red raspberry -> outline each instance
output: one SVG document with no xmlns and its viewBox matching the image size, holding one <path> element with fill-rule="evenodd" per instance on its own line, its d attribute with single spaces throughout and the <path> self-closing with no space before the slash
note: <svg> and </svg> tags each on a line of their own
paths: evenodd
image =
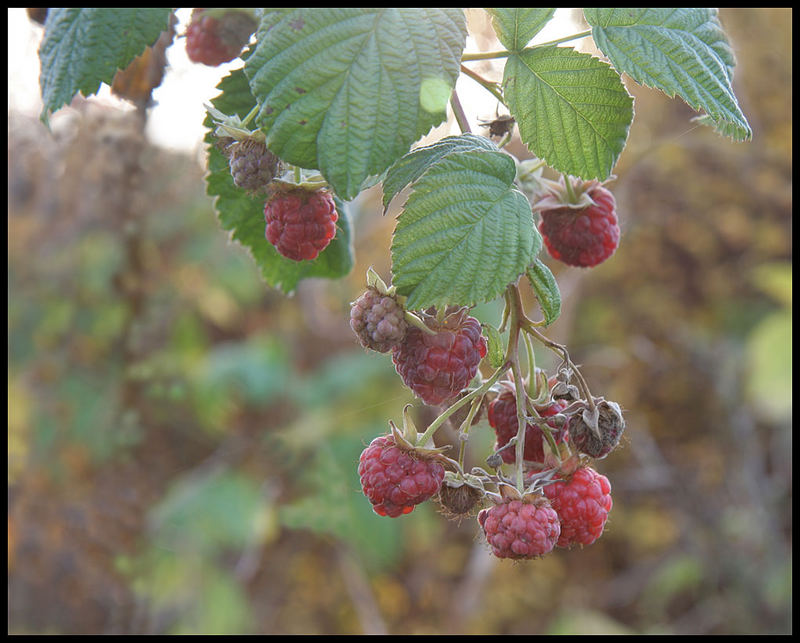
<svg viewBox="0 0 800 643">
<path fill-rule="evenodd" d="M 516 407 L 516 394 L 511 390 L 505 390 L 492 401 L 488 408 L 488 416 L 489 424 L 494 428 L 497 438 L 495 450 L 499 450 L 507 444 L 518 433 L 518 423 Z M 523 460 L 533 462 L 543 463 L 545 458 L 542 429 L 533 423 L 526 426 Z M 552 417 L 567 407 L 568 402 L 564 400 L 554 400 L 550 405 L 542 407 L 535 407 L 538 413 L 543 417 Z M 551 420 L 547 422 L 556 443 L 560 443 L 565 436 L 567 427 L 566 423 L 559 427 Z M 516 462 L 516 447 L 513 445 L 499 452 L 503 461 L 509 464 Z"/>
<path fill-rule="evenodd" d="M 482 336 L 480 322 L 467 314 L 467 308 L 461 308 L 449 313 L 440 323 L 431 315 L 423 314 L 423 320 L 436 334 L 429 334 L 414 326 L 409 326 L 404 340 L 393 349 L 393 362 L 404 383 L 428 405 L 437 405 L 454 398 L 467 386 L 477 372 L 479 364 L 487 351 L 487 340 Z"/>
<path fill-rule="evenodd" d="M 350 322 L 351 327 L 358 337 L 361 344 L 366 348 L 384 353 L 390 350 L 401 342 L 405 336 L 408 325 L 404 317 L 404 311 L 395 298 L 389 295 L 383 295 L 375 288 L 370 287 L 351 305 Z"/>
<path fill-rule="evenodd" d="M 327 247 L 336 234 L 335 222 L 339 220 L 332 194 L 326 190 L 311 191 L 301 188 L 278 189 L 265 203 L 266 237 L 275 247 L 280 254 L 295 261 L 314 259 Z"/>
<path fill-rule="evenodd" d="M 608 479 L 591 468 L 583 467 L 577 470 L 567 480 L 555 482 L 544 487 L 544 492 L 559 517 L 561 525 L 561 532 L 557 543 L 558 547 L 568 547 L 574 544 L 588 545 L 594 543 L 602 533 L 609 513 L 612 507 L 611 488 Z"/>
<path fill-rule="evenodd" d="M 551 256 L 571 266 L 586 267 L 593 267 L 609 258 L 615 251 L 619 243 L 620 233 L 616 213 L 616 203 L 612 193 L 598 184 L 586 191 L 595 204 L 579 209 L 565 205 L 553 196 L 547 196 L 536 205 L 541 214 L 539 229 Z"/>
<path fill-rule="evenodd" d="M 551 551 L 559 538 L 561 528 L 558 516 L 545 498 L 540 497 L 532 501 L 510 500 L 481 511 L 478 515 L 478 519 L 494 555 L 500 558 L 525 559 L 541 556 Z"/>
<path fill-rule="evenodd" d="M 186 51 L 190 60 L 210 66 L 215 66 L 232 60 L 237 57 L 248 42 L 257 25 L 252 16 L 240 11 L 230 11 L 214 16 L 207 14 L 206 9 L 197 8 L 192 11 L 191 19 L 186 32 Z"/>
<path fill-rule="evenodd" d="M 372 504 L 375 512 L 382 516 L 397 517 L 411 512 L 416 505 L 430 498 L 439 491 L 444 477 L 444 467 L 435 459 L 425 457 L 399 446 L 391 435 L 376 437 L 363 452 L 360 457 L 358 470 L 363 491 Z"/>
</svg>

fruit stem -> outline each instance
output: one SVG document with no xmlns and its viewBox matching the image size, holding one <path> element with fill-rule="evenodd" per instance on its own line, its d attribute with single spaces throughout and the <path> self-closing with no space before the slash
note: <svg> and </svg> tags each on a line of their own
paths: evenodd
<svg viewBox="0 0 800 643">
<path fill-rule="evenodd" d="M 454 88 L 451 95 L 450 101 L 456 120 L 460 128 L 462 133 L 471 133 L 471 129 L 467 118 L 457 94 Z"/>
<path fill-rule="evenodd" d="M 471 405 L 468 414 L 460 428 L 459 435 L 460 442 L 458 460 L 459 467 L 463 470 L 463 466 L 466 449 L 466 444 L 468 440 L 468 435 L 474 418 L 483 400 L 482 396 L 476 396 Z"/>
<path fill-rule="evenodd" d="M 574 204 L 578 203 L 578 198 L 576 194 L 573 186 L 569 176 L 565 174 L 563 175 L 564 181 L 569 203 Z"/>
<path fill-rule="evenodd" d="M 505 104 L 502 94 L 498 88 L 498 84 L 492 81 L 485 79 L 475 72 L 462 64 L 460 68 L 461 72 L 474 80 L 488 91 L 499 101 L 503 104 Z"/>
<path fill-rule="evenodd" d="M 500 366 L 489 379 L 483 382 L 481 386 L 464 396 L 440 414 L 427 428 L 424 433 L 419 436 L 416 443 L 419 446 L 426 444 L 432 437 L 436 431 L 446 420 L 450 415 L 475 398 L 486 393 L 491 387 L 505 372 L 509 366 L 508 362 Z"/>
<path fill-rule="evenodd" d="M 258 104 L 252 108 L 252 109 L 245 117 L 241 122 L 242 128 L 246 128 L 258 112 Z"/>
<path fill-rule="evenodd" d="M 515 388 L 518 428 L 515 447 L 516 467 L 516 485 L 521 494 L 524 489 L 524 482 L 523 459 L 525 434 L 527 426 L 526 409 L 525 401 L 527 397 L 520 372 L 519 359 L 519 340 L 520 332 L 525 321 L 529 321 L 524 313 L 519 291 L 516 284 L 510 284 L 506 291 L 506 297 L 507 305 L 510 311 L 510 318 L 509 343 L 506 357 L 512 371 Z"/>
</svg>

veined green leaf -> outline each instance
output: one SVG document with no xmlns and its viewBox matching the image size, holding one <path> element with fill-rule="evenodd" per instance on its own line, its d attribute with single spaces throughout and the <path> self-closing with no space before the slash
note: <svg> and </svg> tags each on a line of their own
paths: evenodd
<svg viewBox="0 0 800 643">
<path fill-rule="evenodd" d="M 497 146 L 487 138 L 468 133 L 457 136 L 446 137 L 428 146 L 418 148 L 407 154 L 392 165 L 387 174 L 383 184 L 383 203 L 385 210 L 391 201 L 400 191 L 423 175 L 429 168 L 444 158 L 450 155 L 472 150 L 479 150 L 498 151 Z"/>
<path fill-rule="evenodd" d="M 469 151 L 448 156 L 430 168 L 417 182 L 397 222 L 392 245 L 393 282 L 399 294 L 407 296 L 406 306 L 411 310 L 448 304 L 468 305 L 493 299 L 522 274 L 541 248 L 541 238 L 534 226 L 530 205 L 525 196 L 513 187 L 515 168 L 514 160 L 499 151 Z"/>
<path fill-rule="evenodd" d="M 521 138 L 535 155 L 543 159 L 554 169 L 586 179 L 607 179 L 611 174 L 614 166 L 625 145 L 633 115 L 633 100 L 625 88 L 618 74 L 611 66 L 588 54 L 580 53 L 571 48 L 547 47 L 528 50 L 509 57 L 504 70 L 504 92 L 511 114 L 517 121 Z"/>
<path fill-rule="evenodd" d="M 501 43 L 508 49 L 512 51 L 518 51 L 524 48 L 547 23 L 553 16 L 556 8 L 492 8 L 487 10 L 492 19 L 492 25 Z"/>
<path fill-rule="evenodd" d="M 550 270 L 542 261 L 537 258 L 531 264 L 528 268 L 526 273 L 542 310 L 545 322 L 545 325 L 549 325 L 555 321 L 559 316 L 561 311 L 561 297 L 559 288 L 554 276 Z"/>
<path fill-rule="evenodd" d="M 306 168 L 318 168 L 337 193 L 347 200 L 357 195 L 369 177 L 378 175 L 409 150 L 411 144 L 445 119 L 447 103 L 457 78 L 466 35 L 465 18 L 462 9 L 362 8 L 302 8 L 266 14 L 259 29 L 259 42 L 244 68 L 260 107 L 256 122 L 264 129 L 270 149 L 287 162 Z"/>
<path fill-rule="evenodd" d="M 149 46 L 153 44 L 167 27 L 171 8 L 113 8 L 49 8 L 44 37 L 39 50 L 40 64 L 40 85 L 44 107 L 41 118 L 47 122 L 49 114 L 70 102 L 79 92 L 86 96 L 96 93 L 103 82 L 111 84 L 117 70 L 125 68 Z"/>
<path fill-rule="evenodd" d="M 695 110 L 707 113 L 708 118 L 703 120 L 704 124 L 711 124 L 717 131 L 738 141 L 750 140 L 752 131 L 739 105 L 731 85 L 735 60 L 719 19 L 717 10 L 710 8 L 643 8 L 607 9 L 591 8 L 584 10 L 585 18 L 592 27 L 592 35 L 599 49 L 605 53 L 618 70 L 626 73 L 640 84 L 656 88 L 673 97 L 677 94 Z"/>
<path fill-rule="evenodd" d="M 204 122 L 209 131 L 205 138 L 209 146 L 207 185 L 207 194 L 216 197 L 215 206 L 223 229 L 230 231 L 233 238 L 249 250 L 260 269 L 262 276 L 271 287 L 278 288 L 287 293 L 292 293 L 301 279 L 314 277 L 337 278 L 348 274 L 353 264 L 353 253 L 349 215 L 343 202 L 335 197 L 338 216 L 336 236 L 327 247 L 315 260 L 296 262 L 282 256 L 266 239 L 264 213 L 265 197 L 254 198 L 235 185 L 230 174 L 228 160 L 215 146 L 214 125 L 210 116 Z M 229 115 L 236 114 L 243 118 L 256 105 L 244 74 L 240 68 L 222 80 L 218 87 L 223 93 L 211 101 L 214 107 Z"/>
</svg>

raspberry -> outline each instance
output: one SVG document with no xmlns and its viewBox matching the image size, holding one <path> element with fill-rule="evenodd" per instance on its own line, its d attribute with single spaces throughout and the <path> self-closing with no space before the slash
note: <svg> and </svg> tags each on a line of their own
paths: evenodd
<svg viewBox="0 0 800 643">
<path fill-rule="evenodd" d="M 625 423 L 619 406 L 614 402 L 610 402 L 600 398 L 593 398 L 598 410 L 598 427 L 599 435 L 589 425 L 584 418 L 582 412 L 577 412 L 571 416 L 569 426 L 569 436 L 570 442 L 577 451 L 598 459 L 605 457 L 616 447 L 625 428 Z"/>
<path fill-rule="evenodd" d="M 619 242 L 620 232 L 617 220 L 615 199 L 611 192 L 598 184 L 588 189 L 587 193 L 596 204 L 580 208 L 570 207 L 552 196 L 546 197 L 536 205 L 541 214 L 539 229 L 549 252 L 554 258 L 572 266 L 585 267 L 593 267 L 609 258 L 615 251 Z"/>
<path fill-rule="evenodd" d="M 290 188 L 276 191 L 265 203 L 266 237 L 275 247 L 280 254 L 295 261 L 314 259 L 325 249 L 336 234 L 335 222 L 339 220 L 332 194 L 326 190 L 309 191 L 302 188 Z"/>
<path fill-rule="evenodd" d="M 487 342 L 481 333 L 480 321 L 468 315 L 466 307 L 450 312 L 440 323 L 430 314 L 423 314 L 426 325 L 436 333 L 429 334 L 414 326 L 409 326 L 404 340 L 393 349 L 393 362 L 404 383 L 428 405 L 437 405 L 454 398 L 467 386 L 477 372 L 479 364 L 487 351 Z"/>
<path fill-rule="evenodd" d="M 495 450 L 499 450 L 504 462 L 510 464 L 516 461 L 515 445 L 502 449 L 518 433 L 518 423 L 516 407 L 516 394 L 510 390 L 505 390 L 490 403 L 488 410 L 488 416 L 489 424 L 494 428 L 497 438 Z M 526 426 L 523 460 L 532 462 L 543 463 L 545 458 L 542 429 L 533 423 Z M 547 406 L 535 407 L 541 417 L 552 417 L 567 407 L 568 402 L 563 400 L 556 400 Z M 560 443 L 566 434 L 567 424 L 558 426 L 551 420 L 547 422 L 556 443 Z"/>
<path fill-rule="evenodd" d="M 369 287 L 351 306 L 350 325 L 364 347 L 382 353 L 387 352 L 400 343 L 405 336 L 408 325 L 404 317 L 404 310 L 393 296 L 383 295 L 375 288 Z"/>
<path fill-rule="evenodd" d="M 609 513 L 612 507 L 611 488 L 608 479 L 591 468 L 583 467 L 576 470 L 568 480 L 559 480 L 544 487 L 544 492 L 559 517 L 561 525 L 561 532 L 557 543 L 558 547 L 568 547 L 574 544 L 588 545 L 594 543 L 602 533 Z"/>
<path fill-rule="evenodd" d="M 250 138 L 247 138 L 229 145 L 225 150 L 229 157 L 229 165 L 234 184 L 243 189 L 254 192 L 264 188 L 271 182 L 275 175 L 278 164 L 278 158 L 268 150 L 264 143 Z"/>
<path fill-rule="evenodd" d="M 192 11 L 191 19 L 186 32 L 186 51 L 190 60 L 210 66 L 215 66 L 232 60 L 237 57 L 248 42 L 257 25 L 252 17 L 246 13 L 239 11 L 227 11 L 217 17 L 216 12 L 213 16 L 206 13 L 207 9 L 197 8 Z"/>
<path fill-rule="evenodd" d="M 435 459 L 422 456 L 408 449 L 400 447 L 391 435 L 376 437 L 363 452 L 360 457 L 358 470 L 363 491 L 372 504 L 375 512 L 382 516 L 397 517 L 411 512 L 416 505 L 430 498 L 439 491 L 444 477 L 444 467 Z"/>
<path fill-rule="evenodd" d="M 544 555 L 552 550 L 559 538 L 561 529 L 558 516 L 547 500 L 540 496 L 534 501 L 515 500 L 507 501 L 481 511 L 478 515 L 478 520 L 494 555 L 499 558 L 528 559 Z"/>
</svg>

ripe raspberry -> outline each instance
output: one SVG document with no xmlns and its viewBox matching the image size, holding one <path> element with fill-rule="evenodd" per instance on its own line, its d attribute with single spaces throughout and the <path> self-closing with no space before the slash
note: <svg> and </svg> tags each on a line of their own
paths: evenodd
<svg viewBox="0 0 800 643">
<path fill-rule="evenodd" d="M 494 428 L 497 438 L 495 450 L 499 450 L 507 444 L 518 433 L 518 423 L 516 407 L 516 396 L 513 390 L 505 390 L 490 403 L 488 410 L 488 416 L 489 424 Z M 533 462 L 543 463 L 545 458 L 542 429 L 533 423 L 526 426 L 523 460 Z M 550 405 L 541 407 L 535 407 L 541 417 L 552 417 L 567 407 L 567 401 L 561 400 L 554 400 Z M 547 422 L 556 443 L 560 443 L 565 436 L 568 423 L 559 427 L 552 420 Z M 499 451 L 503 461 L 509 464 L 516 462 L 516 454 L 515 445 Z"/>
<path fill-rule="evenodd" d="M 423 314 L 423 320 L 436 334 L 429 334 L 414 326 L 409 326 L 404 340 L 393 349 L 393 362 L 404 383 L 428 405 L 437 405 L 454 398 L 467 386 L 477 372 L 479 364 L 487 351 L 487 342 L 481 333 L 480 321 L 468 315 L 466 307 L 451 312 L 439 323 L 433 315 Z"/>
<path fill-rule="evenodd" d="M 191 19 L 186 32 L 186 50 L 190 60 L 210 66 L 216 66 L 222 63 L 230 61 L 237 57 L 248 42 L 257 25 L 252 16 L 240 11 L 227 11 L 218 16 L 206 14 L 207 9 L 197 8 L 192 11 Z"/>
<path fill-rule="evenodd" d="M 610 493 L 611 488 L 608 479 L 591 468 L 583 467 L 576 470 L 568 480 L 560 480 L 544 487 L 544 492 L 559 517 L 561 525 L 561 531 L 557 544 L 560 548 L 575 544 L 589 545 L 596 541 L 602 533 L 613 503 Z"/>
<path fill-rule="evenodd" d="M 598 184 L 588 189 L 587 193 L 595 203 L 579 209 L 565 205 L 553 196 L 547 196 L 536 205 L 541 214 L 539 228 L 546 246 L 551 256 L 571 266 L 586 267 L 593 267 L 609 258 L 615 251 L 619 242 L 620 233 L 616 213 L 616 205 L 613 193 Z"/>
<path fill-rule="evenodd" d="M 495 556 L 499 558 L 526 559 L 538 557 L 551 551 L 559 538 L 561 529 L 558 516 L 547 500 L 540 496 L 533 500 L 510 500 L 481 511 L 478 515 L 478 521 Z"/>
<path fill-rule="evenodd" d="M 243 189 L 254 192 L 264 188 L 271 182 L 275 175 L 278 164 L 278 158 L 268 150 L 264 143 L 250 138 L 232 143 L 225 150 L 229 157 L 229 165 L 234 184 Z"/>
<path fill-rule="evenodd" d="M 309 191 L 302 188 L 278 189 L 265 203 L 266 237 L 275 247 L 280 254 L 295 261 L 314 259 L 327 247 L 336 234 L 335 222 L 339 220 L 332 194 L 326 190 Z"/>
<path fill-rule="evenodd" d="M 618 444 L 626 426 L 619 405 L 600 398 L 593 398 L 598 410 L 598 424 L 599 436 L 587 423 L 580 411 L 571 416 L 569 426 L 569 436 L 570 442 L 577 451 L 597 459 L 601 459 L 610 453 Z"/>
<path fill-rule="evenodd" d="M 444 477 L 444 466 L 434 458 L 427 458 L 411 450 L 400 447 L 391 435 L 376 437 L 362 453 L 360 457 L 358 470 L 363 491 L 372 504 L 375 512 L 382 516 L 397 517 L 411 512 L 416 505 L 430 498 L 439 491 Z"/>
<path fill-rule="evenodd" d="M 375 288 L 369 287 L 351 306 L 350 325 L 364 347 L 382 353 L 387 352 L 400 343 L 405 336 L 408 325 L 404 317 L 404 310 L 393 296 L 383 295 Z"/>
</svg>

